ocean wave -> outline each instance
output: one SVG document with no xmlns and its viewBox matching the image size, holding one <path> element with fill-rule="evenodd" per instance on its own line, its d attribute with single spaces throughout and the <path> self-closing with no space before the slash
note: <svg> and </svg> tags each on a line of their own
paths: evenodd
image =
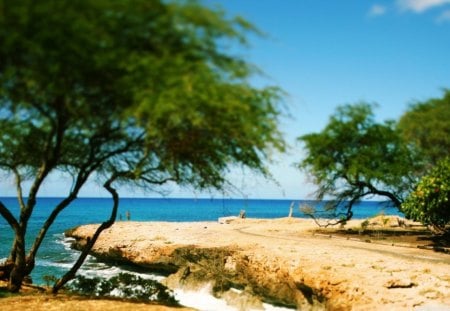
<svg viewBox="0 0 450 311">
<path fill-rule="evenodd" d="M 174 289 L 174 294 L 175 298 L 179 301 L 181 305 L 188 307 L 193 308 L 200 311 L 219 310 L 226 311 L 237 311 L 241 309 L 241 308 L 234 306 L 229 305 L 224 299 L 220 299 L 215 297 L 211 294 L 211 285 L 207 285 L 202 288 L 198 290 L 194 291 L 190 291 L 179 289 Z M 263 307 L 265 311 L 292 311 L 292 309 L 281 307 L 274 306 L 266 303 L 262 303 Z"/>
<path fill-rule="evenodd" d="M 50 260 L 42 259 L 38 259 L 36 262 L 36 266 L 39 267 L 54 267 L 58 268 L 69 269 L 72 267 L 73 263 L 74 262 L 58 262 Z"/>
<path fill-rule="evenodd" d="M 193 308 L 201 311 L 204 310 L 213 310 L 234 311 L 238 309 L 227 304 L 224 300 L 216 298 L 210 293 L 212 288 L 208 285 L 196 291 L 187 291 L 180 289 L 175 289 L 174 294 L 175 298 L 184 306 Z"/>
<path fill-rule="evenodd" d="M 65 236 L 64 233 L 57 233 L 59 234 L 54 234 L 55 242 L 58 244 L 62 245 L 66 251 L 73 251 L 72 246 L 73 242 L 75 242 L 75 240 L 74 238 Z"/>
<path fill-rule="evenodd" d="M 202 311 L 213 310 L 234 311 L 240 309 L 236 307 L 228 305 L 225 300 L 216 298 L 212 295 L 210 286 L 206 286 L 201 289 L 196 291 L 188 291 L 181 289 L 174 289 L 174 297 L 183 305 L 189 307 Z M 82 267 L 78 270 L 77 274 L 89 278 L 99 277 L 100 278 L 109 279 L 121 273 L 127 273 L 135 275 L 145 279 L 151 279 L 160 282 L 166 278 L 156 274 L 134 271 L 133 267 L 121 266 L 115 266 L 100 262 L 94 256 L 88 256 Z M 62 273 L 68 270 L 72 267 L 76 260 L 64 260 L 56 261 L 48 259 L 41 259 L 36 262 L 37 266 L 44 268 L 55 268 Z M 264 303 L 264 310 L 271 311 L 286 311 L 292 309 L 283 308 Z M 120 297 L 121 293 L 114 293 L 118 295 L 115 295 Z M 6 258 L 1 258 L 0 263 L 2 259 L 6 260 Z"/>
</svg>

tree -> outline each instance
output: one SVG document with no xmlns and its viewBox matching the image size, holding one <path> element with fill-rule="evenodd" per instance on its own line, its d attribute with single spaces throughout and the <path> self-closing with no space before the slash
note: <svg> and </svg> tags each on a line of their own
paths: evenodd
<svg viewBox="0 0 450 311">
<path fill-rule="evenodd" d="M 421 178 L 414 190 L 411 192 L 402 205 L 402 211 L 407 217 L 432 227 L 438 232 L 444 232 L 449 231 L 448 225 L 450 225 L 450 157 L 442 160 L 433 168 L 429 174 Z"/>
<path fill-rule="evenodd" d="M 371 196 L 384 197 L 399 209 L 402 202 L 409 190 L 414 179 L 414 172 L 418 166 L 419 162 L 415 161 L 415 154 L 402 139 L 398 133 L 395 123 L 391 121 L 376 123 L 373 112 L 373 105 L 365 103 L 338 107 L 326 126 L 320 133 L 311 133 L 298 138 L 305 144 L 306 156 L 298 165 L 312 176 L 314 182 L 318 187 L 317 196 L 318 200 L 330 199 L 325 208 L 326 215 L 335 219 L 334 223 L 341 223 L 350 219 L 353 214 L 352 209 L 353 205 L 363 198 Z M 309 214 L 315 214 L 313 209 Z"/>
<path fill-rule="evenodd" d="M 445 90 L 442 98 L 433 98 L 423 102 L 418 102 L 412 105 L 406 113 L 399 119 L 399 129 L 406 140 L 416 145 L 421 151 L 428 164 L 428 168 L 436 165 L 439 161 L 444 159 L 450 155 L 450 90 Z"/>
<path fill-rule="evenodd" d="M 24 278 L 33 270 L 37 252 L 48 230 L 60 212 L 70 205 L 87 181 L 94 177 L 110 192 L 113 199 L 111 217 L 100 226 L 74 266 L 54 287 L 55 292 L 73 277 L 102 230 L 113 225 L 120 200 L 115 188 L 122 183 L 154 188 L 169 181 L 200 188 L 223 188 L 226 184 L 225 173 L 231 165 L 241 165 L 266 174 L 264 163 L 271 149 L 283 150 L 284 144 L 277 128 L 281 96 L 278 88 L 254 88 L 248 80 L 257 70 L 243 59 L 228 53 L 222 46 L 244 44 L 247 32 L 257 32 L 254 27 L 241 18 L 228 19 L 222 11 L 209 9 L 193 1 L 172 2 L 157 0 L 38 1 L 28 0 L 0 1 L 0 169 L 15 178 L 20 214 L 17 219 L 0 200 L 0 214 L 12 228 L 15 237 L 7 263 L 3 267 L 9 278 L 9 290 L 18 292 Z M 43 182 L 55 171 L 62 172 L 73 183 L 65 196 L 54 208 L 30 247 L 25 243 L 28 221 L 32 215 Z M 28 190 L 22 187 L 25 180 L 32 184 Z"/>
</svg>

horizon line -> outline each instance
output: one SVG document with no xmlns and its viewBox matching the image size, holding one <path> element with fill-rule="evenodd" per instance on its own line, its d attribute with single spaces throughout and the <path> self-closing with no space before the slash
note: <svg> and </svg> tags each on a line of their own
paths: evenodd
<svg viewBox="0 0 450 311">
<path fill-rule="evenodd" d="M 147 197 L 139 196 L 140 197 L 124 196 L 118 198 L 121 199 L 161 199 L 198 200 L 260 200 L 268 200 L 291 201 L 334 201 L 331 199 L 325 199 L 319 200 L 320 199 L 285 198 L 254 198 L 246 197 L 248 198 L 228 197 L 168 197 L 150 197 L 152 196 Z M 107 196 L 80 196 L 75 199 L 111 199 L 111 197 Z M 38 199 L 40 198 L 45 199 L 63 199 L 67 197 L 63 196 L 41 196 L 36 198 Z M 390 200 L 370 199 L 362 200 L 362 202 L 366 201 L 377 202 L 387 202 Z M 0 198 L 16 199 L 16 196 L 4 196 L 0 195 Z M 24 197 L 25 199 L 29 197 Z"/>
</svg>

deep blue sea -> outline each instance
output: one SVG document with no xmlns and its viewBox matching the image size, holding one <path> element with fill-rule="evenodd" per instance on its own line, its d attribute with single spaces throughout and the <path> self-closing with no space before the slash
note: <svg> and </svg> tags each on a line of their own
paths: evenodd
<svg viewBox="0 0 450 311">
<path fill-rule="evenodd" d="M 286 217 L 289 212 L 289 207 L 293 200 L 215 199 L 185 199 L 163 198 L 123 198 L 120 202 L 118 217 L 117 221 L 124 220 L 128 211 L 132 221 L 171 221 L 175 222 L 198 221 L 215 221 L 220 217 L 234 215 L 238 215 L 241 210 L 245 210 L 248 218 L 273 218 Z M 70 241 L 63 236 L 64 231 L 79 225 L 93 223 L 99 223 L 109 218 L 111 212 L 112 200 L 107 198 L 79 198 L 63 211 L 50 229 L 37 257 L 36 267 L 31 277 L 35 284 L 44 284 L 43 275 L 61 276 L 70 267 L 77 257 L 77 252 L 70 249 Z M 40 198 L 29 223 L 27 238 L 28 248 L 31 244 L 34 237 L 53 208 L 62 199 L 56 198 Z M 381 213 L 401 215 L 397 210 L 379 202 L 367 201 L 358 204 L 354 209 L 354 218 L 367 218 Z M 80 273 L 97 275 L 101 274 L 110 275 L 118 272 L 124 268 L 112 267 L 98 262 L 93 258 L 89 258 Z M 12 232 L 10 227 L 4 219 L 0 217 L 0 262 L 8 256 L 12 242 Z M 4 205 L 11 209 L 17 217 L 19 209 L 16 198 L 0 198 Z M 313 205 L 319 203 L 312 201 L 304 201 L 294 200 L 296 202 L 293 217 L 305 217 L 298 208 L 299 204 L 308 204 Z"/>
</svg>

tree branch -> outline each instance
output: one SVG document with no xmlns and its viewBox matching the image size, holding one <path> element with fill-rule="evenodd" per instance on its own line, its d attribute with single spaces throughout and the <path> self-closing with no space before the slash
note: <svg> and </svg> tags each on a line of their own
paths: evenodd
<svg viewBox="0 0 450 311">
<path fill-rule="evenodd" d="M 72 267 L 63 277 L 59 279 L 53 287 L 52 292 L 55 294 L 69 281 L 74 278 L 76 273 L 82 265 L 103 230 L 107 229 L 113 225 L 117 216 L 117 212 L 119 203 L 119 197 L 117 192 L 111 185 L 119 176 L 119 174 L 113 174 L 109 180 L 104 184 L 104 188 L 111 194 L 113 201 L 113 205 L 110 218 L 106 221 L 101 224 L 97 229 L 91 239 L 88 239 L 87 243 L 82 252 L 80 256 L 76 262 Z"/>
<path fill-rule="evenodd" d="M 21 185 L 22 182 L 20 174 L 17 168 L 15 167 L 11 169 L 14 172 L 16 181 L 16 185 L 17 197 L 20 207 L 21 210 L 25 209 L 25 204 L 23 198 L 22 186 Z"/>
<path fill-rule="evenodd" d="M 394 194 L 388 191 L 380 190 L 378 189 L 373 185 L 369 182 L 361 181 L 362 180 L 357 180 L 353 182 L 351 181 L 346 177 L 345 177 L 348 183 L 353 186 L 357 187 L 362 190 L 363 188 L 367 188 L 368 190 L 369 191 L 364 194 L 364 196 L 371 194 L 383 196 L 389 198 L 392 202 L 399 209 L 402 203 L 400 199 Z"/>
<path fill-rule="evenodd" d="M 2 216 L 8 223 L 15 232 L 18 232 L 19 228 L 19 224 L 12 213 L 8 210 L 4 204 L 0 200 L 0 213 Z"/>
<path fill-rule="evenodd" d="M 46 149 L 46 155 L 44 159 L 42 159 L 42 163 L 37 175 L 30 189 L 26 207 L 21 211 L 20 220 L 21 225 L 25 228 L 36 203 L 36 197 L 42 183 L 51 171 L 58 163 L 60 156 L 61 148 L 66 128 L 67 118 L 63 109 L 64 103 L 63 104 L 64 99 L 60 97 L 55 99 L 55 105 L 58 109 L 57 114 L 56 130 L 53 125 L 48 138 Z M 52 140 L 55 139 L 54 145 L 52 145 Z"/>
<path fill-rule="evenodd" d="M 78 173 L 74 186 L 68 196 L 58 204 L 48 217 L 38 233 L 34 242 L 27 256 L 27 268 L 30 273 L 33 270 L 35 262 L 35 257 L 38 250 L 49 229 L 61 211 L 62 211 L 72 202 L 77 198 L 78 193 L 89 177 L 100 165 L 109 158 L 113 157 L 116 155 L 129 151 L 129 150 L 133 144 L 130 142 L 123 147 L 116 150 L 111 151 L 96 159 L 97 154 L 93 151 L 98 147 L 94 139 L 90 139 L 90 156 L 81 167 Z M 108 183 L 110 184 L 121 175 L 122 177 L 125 173 L 113 174 L 114 178 Z"/>
</svg>

